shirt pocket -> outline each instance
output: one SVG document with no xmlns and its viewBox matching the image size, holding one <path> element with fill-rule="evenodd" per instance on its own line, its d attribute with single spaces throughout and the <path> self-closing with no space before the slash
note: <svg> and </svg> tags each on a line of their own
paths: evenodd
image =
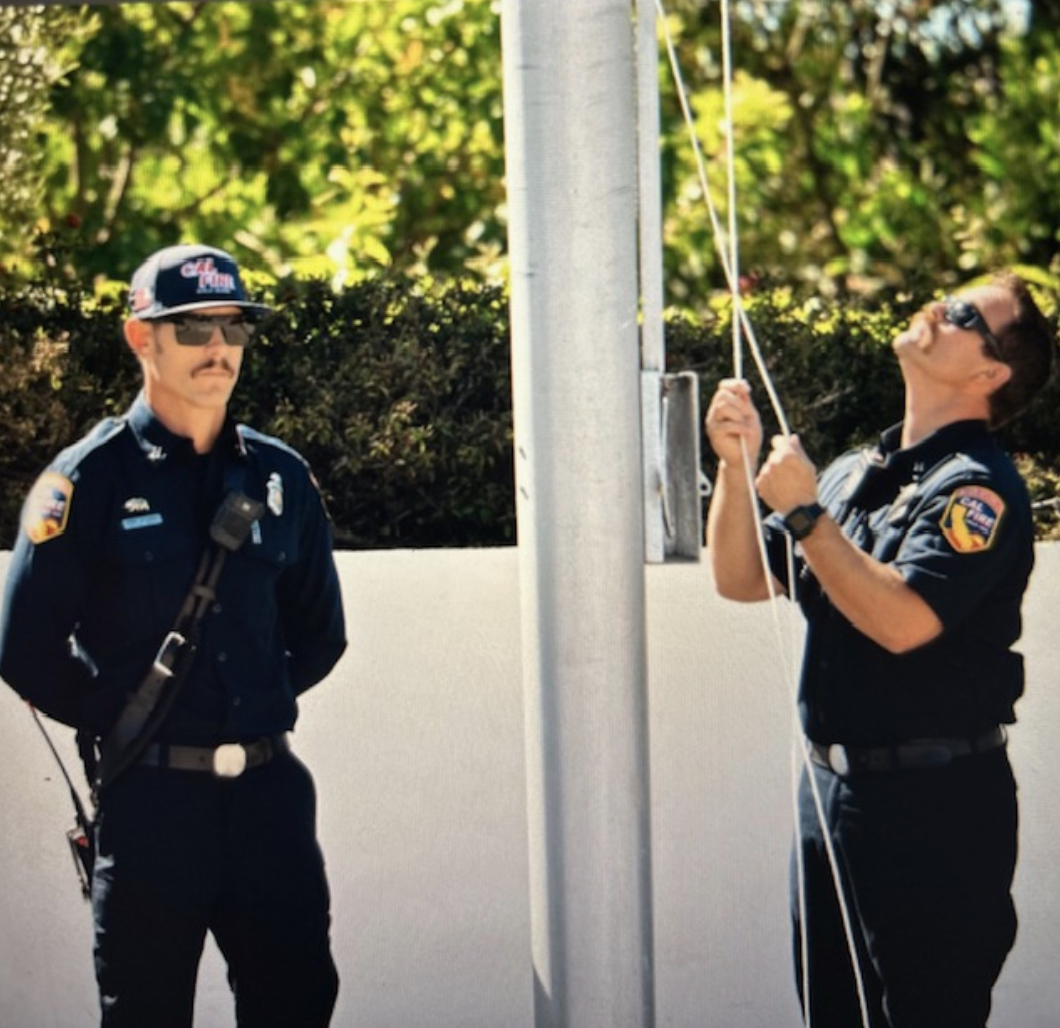
<svg viewBox="0 0 1060 1028">
<path fill-rule="evenodd" d="M 107 539 L 105 569 L 108 580 L 104 591 L 108 596 L 107 610 L 98 612 L 111 620 L 115 628 L 131 642 L 149 639 L 158 644 L 176 623 L 193 582 L 202 556 L 202 550 L 188 534 L 167 530 L 161 525 L 149 525 L 131 530 L 119 528 Z"/>
<path fill-rule="evenodd" d="M 238 616 L 255 621 L 263 631 L 272 630 L 277 617 L 276 604 L 280 578 L 298 561 L 300 548 L 294 520 L 290 517 L 278 517 L 267 512 L 254 526 L 242 547 L 229 557 L 231 567 L 225 570 L 219 592 L 225 607 L 231 611 L 233 605 Z"/>
</svg>

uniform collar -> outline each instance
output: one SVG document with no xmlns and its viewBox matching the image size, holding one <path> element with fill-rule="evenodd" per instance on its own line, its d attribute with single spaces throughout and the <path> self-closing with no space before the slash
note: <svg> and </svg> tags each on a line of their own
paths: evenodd
<svg viewBox="0 0 1060 1028">
<path fill-rule="evenodd" d="M 173 433 L 159 420 L 141 391 L 127 413 L 127 420 L 134 437 L 148 460 L 153 463 L 161 463 L 168 459 L 190 459 L 196 456 L 191 439 Z M 240 456 L 246 456 L 245 443 L 234 421 L 227 415 L 214 452 L 234 452 Z"/>
<path fill-rule="evenodd" d="M 904 468 L 913 467 L 914 477 L 918 477 L 936 465 L 943 459 L 953 453 L 992 442 L 992 438 L 986 421 L 976 419 L 953 422 L 938 429 L 915 444 L 902 450 L 900 444 L 903 423 L 890 427 L 881 434 L 879 444 L 870 454 L 870 460 L 873 464 Z"/>
</svg>

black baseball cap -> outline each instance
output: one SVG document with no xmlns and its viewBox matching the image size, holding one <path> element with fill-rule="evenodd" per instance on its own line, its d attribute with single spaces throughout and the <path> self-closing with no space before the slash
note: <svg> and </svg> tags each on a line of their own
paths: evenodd
<svg viewBox="0 0 1060 1028">
<path fill-rule="evenodd" d="M 268 306 L 248 301 L 235 258 L 223 250 L 203 245 L 183 244 L 165 248 L 150 256 L 135 272 L 129 289 L 129 305 L 132 316 L 140 320 L 154 320 L 182 313 L 219 307 L 235 306 L 257 314 L 264 314 L 272 310 Z"/>
</svg>

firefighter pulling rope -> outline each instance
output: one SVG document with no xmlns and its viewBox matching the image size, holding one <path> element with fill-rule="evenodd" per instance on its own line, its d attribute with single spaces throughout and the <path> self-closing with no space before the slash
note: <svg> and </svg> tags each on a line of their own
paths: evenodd
<svg viewBox="0 0 1060 1028">
<path fill-rule="evenodd" d="M 757 367 L 783 435 L 790 435 L 788 419 L 764 360 L 751 323 L 743 306 L 739 285 L 738 238 L 734 165 L 735 161 L 730 30 L 731 19 L 727 0 L 722 1 L 723 76 L 725 107 L 726 163 L 728 190 L 728 237 L 722 226 L 707 175 L 705 160 L 695 131 L 693 117 L 662 4 L 658 2 L 657 7 L 679 100 L 688 129 L 703 194 L 707 206 L 719 260 L 732 297 L 733 371 L 736 380 L 742 377 L 744 364 L 743 341 L 745 332 Z M 839 876 L 839 865 L 829 837 L 824 835 L 828 861 L 833 874 L 858 994 L 861 1023 L 867 1028 L 868 1024 L 863 982 L 849 914 Z M 775 636 L 783 667 L 781 677 L 788 684 L 796 727 L 798 723 L 794 685 L 796 679 L 795 664 L 786 652 L 795 648 L 794 640 L 782 624 L 774 578 L 768 572 L 766 577 Z M 799 946 L 802 953 L 802 993 L 808 995 L 806 949 L 804 879 L 801 866 L 800 823 L 796 809 L 795 826 L 796 834 L 795 859 L 800 931 Z M 752 514 L 756 528 L 755 539 L 762 568 L 769 570 L 759 508 L 754 505 Z M 741 464 L 751 493 L 754 488 L 754 467 L 745 440 L 741 439 Z M 793 751 L 796 776 L 808 760 L 808 751 L 797 731 Z M 824 817 L 819 794 L 812 776 L 814 805 L 822 822 Z M 788 581 L 793 581 L 794 551 L 789 545 L 786 556 L 789 569 Z"/>
<path fill-rule="evenodd" d="M 1056 341 L 1022 280 L 1006 272 L 925 306 L 892 343 L 906 386 L 905 420 L 882 434 L 879 445 L 846 454 L 819 476 L 784 419 L 739 297 L 735 244 L 726 247 L 696 146 L 719 257 L 732 293 L 735 377 L 720 384 L 705 421 L 720 464 L 708 524 L 708 551 L 720 593 L 736 600 L 775 600 L 782 590 L 799 604 L 808 622 L 797 699 L 800 779 L 795 851 L 799 984 L 806 1024 L 818 1028 L 983 1027 L 990 1010 L 991 991 L 1016 934 L 1011 888 L 1016 852 L 1016 793 L 1004 742 L 1023 683 L 1022 663 L 1012 648 L 1019 635 L 1020 605 L 1033 561 L 1033 534 L 1027 490 L 990 432 L 1025 408 L 1048 378 Z M 740 370 L 740 328 L 745 330 L 783 430 L 756 475 L 762 425 Z M 734 233 L 728 4 L 722 4 L 730 190 L 730 233 Z M 758 513 L 759 498 L 774 512 L 763 520 Z"/>
</svg>

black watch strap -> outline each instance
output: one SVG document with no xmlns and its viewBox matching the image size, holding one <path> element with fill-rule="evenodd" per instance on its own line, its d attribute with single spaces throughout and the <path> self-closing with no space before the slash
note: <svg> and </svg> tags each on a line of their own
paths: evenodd
<svg viewBox="0 0 1060 1028">
<path fill-rule="evenodd" d="M 817 502 L 811 504 L 794 507 L 783 519 L 783 523 L 787 531 L 795 541 L 803 540 L 812 532 L 817 522 L 825 512 L 824 508 Z"/>
</svg>

